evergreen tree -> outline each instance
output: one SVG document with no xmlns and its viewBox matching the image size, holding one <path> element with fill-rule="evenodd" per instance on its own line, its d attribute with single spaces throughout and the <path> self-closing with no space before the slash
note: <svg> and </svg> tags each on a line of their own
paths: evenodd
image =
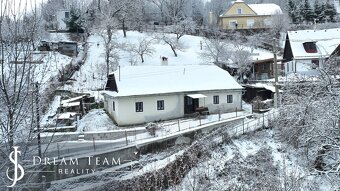
<svg viewBox="0 0 340 191">
<path fill-rule="evenodd" d="M 329 0 L 327 0 L 324 7 L 324 10 L 327 22 L 335 22 L 335 17 L 337 13 L 336 9 L 333 3 L 330 3 Z"/>
<path fill-rule="evenodd" d="M 305 22 L 313 22 L 314 16 L 314 14 L 312 10 L 311 6 L 309 2 L 309 0 L 305 0 L 303 6 L 301 10 L 301 14 L 302 18 Z"/>
<path fill-rule="evenodd" d="M 70 18 L 67 20 L 65 20 L 66 26 L 67 26 L 69 30 L 67 31 L 72 32 L 78 32 L 76 33 L 81 32 L 82 34 L 83 30 L 82 28 L 83 20 L 84 19 L 82 19 L 80 14 L 78 13 L 77 12 L 73 7 L 70 11 Z"/>
<path fill-rule="evenodd" d="M 288 13 L 293 23 L 297 23 L 299 22 L 298 15 L 298 10 L 294 1 L 293 0 L 289 0 L 288 3 Z"/>
<path fill-rule="evenodd" d="M 317 19 L 317 22 L 322 23 L 323 23 L 325 19 L 324 20 L 325 15 L 324 10 L 324 4 L 320 4 L 320 2 L 319 1 L 315 1 L 314 6 L 314 18 Z"/>
</svg>

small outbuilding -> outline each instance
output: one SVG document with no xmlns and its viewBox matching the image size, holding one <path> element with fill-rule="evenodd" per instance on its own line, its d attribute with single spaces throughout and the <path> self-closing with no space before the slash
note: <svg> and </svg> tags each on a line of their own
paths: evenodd
<svg viewBox="0 0 340 191">
<path fill-rule="evenodd" d="M 284 70 L 285 74 L 293 73 L 308 74 L 314 75 L 318 74 L 317 68 L 323 68 L 324 64 L 330 57 L 335 56 L 339 56 L 340 50 L 340 28 L 332 28 L 334 29 L 316 30 L 308 30 L 288 31 L 286 37 L 283 59 L 284 59 Z"/>
</svg>

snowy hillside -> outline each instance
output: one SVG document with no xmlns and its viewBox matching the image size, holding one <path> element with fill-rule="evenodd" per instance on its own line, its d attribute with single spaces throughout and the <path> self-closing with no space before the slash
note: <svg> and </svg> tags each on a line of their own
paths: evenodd
<svg viewBox="0 0 340 191">
<path fill-rule="evenodd" d="M 179 41 L 183 44 L 184 48 L 183 50 L 177 50 L 178 56 L 176 57 L 169 46 L 162 43 L 156 40 L 152 40 L 152 48 L 154 49 L 154 53 L 150 56 L 145 56 L 145 61 L 143 64 L 138 55 L 128 51 L 123 48 L 118 51 L 119 59 L 119 66 L 121 67 L 133 65 L 161 65 L 161 57 L 168 57 L 168 65 L 192 65 L 213 64 L 201 56 L 205 48 L 201 49 L 201 44 L 205 40 L 201 37 L 188 35 L 184 35 Z M 89 37 L 87 42 L 88 46 L 87 56 L 84 64 L 79 71 L 76 72 L 73 77 L 75 80 L 72 85 L 65 85 L 63 89 L 79 92 L 87 92 L 91 93 L 95 96 L 98 97 L 100 93 L 96 90 L 103 90 L 107 81 L 106 74 L 105 51 L 103 38 L 99 34 L 94 34 Z M 115 33 L 117 42 L 126 46 L 137 45 L 141 39 L 146 38 L 152 39 L 156 34 L 151 33 L 141 33 L 137 31 L 129 31 L 126 38 L 122 38 L 122 31 L 118 31 Z M 261 49 L 253 49 L 253 60 L 265 59 L 272 58 L 272 53 Z M 247 47 L 244 49 L 251 51 L 251 47 Z M 228 45 L 232 48 L 232 44 Z M 113 72 L 114 68 L 110 71 Z"/>
</svg>

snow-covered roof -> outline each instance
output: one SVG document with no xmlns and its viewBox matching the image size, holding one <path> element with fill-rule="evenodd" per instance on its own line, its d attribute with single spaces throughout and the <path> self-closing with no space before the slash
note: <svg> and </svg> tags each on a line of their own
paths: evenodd
<svg viewBox="0 0 340 191">
<path fill-rule="evenodd" d="M 275 86 L 262 83 L 255 83 L 257 84 L 252 84 L 246 85 L 250 87 L 263 88 L 267 90 L 272 91 L 274 94 L 275 92 Z M 284 92 L 281 90 L 279 90 L 279 92 Z"/>
<path fill-rule="evenodd" d="M 58 116 L 57 119 L 70 119 L 74 116 L 78 114 L 75 112 L 65 112 L 67 113 L 63 113 Z"/>
<path fill-rule="evenodd" d="M 71 102 L 69 103 L 63 103 L 62 105 L 63 107 L 67 107 L 80 106 L 80 102 Z"/>
<path fill-rule="evenodd" d="M 322 58 L 329 57 L 339 45 L 340 43 L 340 28 L 333 28 L 335 29 L 317 30 L 306 30 L 292 31 L 288 31 L 288 36 L 294 59 Z M 316 47 L 317 49 L 317 53 L 307 53 L 304 48 L 303 43 L 305 43 L 306 42 L 315 42 Z"/>
<path fill-rule="evenodd" d="M 114 72 L 119 93 L 111 91 L 105 91 L 104 94 L 117 97 L 123 96 L 144 95 L 160 94 L 184 92 L 206 91 L 215 90 L 242 89 L 242 85 L 241 87 L 228 72 L 214 65 L 185 65 L 181 66 L 128 66 L 120 68 L 120 79 L 119 76 L 119 71 Z"/>
<path fill-rule="evenodd" d="M 277 5 L 272 3 L 267 3 L 269 4 L 248 4 L 249 7 L 258 15 L 269 15 L 282 14 L 282 10 L 281 10 L 280 6 Z"/>
<path fill-rule="evenodd" d="M 67 33 L 58 33 L 54 32 L 52 33 L 46 33 L 42 39 L 42 41 L 53 42 L 57 43 L 58 42 L 75 42 L 71 40 L 70 39 L 69 34 Z"/>
<path fill-rule="evenodd" d="M 81 96 L 75 97 L 68 99 L 62 100 L 61 103 L 62 105 L 66 103 L 69 103 L 77 101 L 82 99 L 84 96 L 83 95 Z"/>
</svg>

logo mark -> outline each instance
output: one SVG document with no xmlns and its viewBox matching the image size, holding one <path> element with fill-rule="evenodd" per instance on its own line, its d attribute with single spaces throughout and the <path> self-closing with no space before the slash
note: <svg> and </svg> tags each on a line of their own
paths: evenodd
<svg viewBox="0 0 340 191">
<path fill-rule="evenodd" d="M 15 186 L 16 183 L 24 177 L 24 171 L 23 167 L 19 164 L 18 163 L 18 153 L 21 157 L 21 151 L 18 151 L 19 146 L 13 146 L 14 151 L 11 152 L 9 156 L 10 161 L 14 164 L 14 173 L 12 178 L 10 177 L 9 172 L 9 167 L 6 172 L 7 178 L 13 182 L 11 186 L 7 186 L 7 187 L 11 187 Z M 20 175 L 18 178 L 18 170 L 20 170 Z"/>
</svg>

